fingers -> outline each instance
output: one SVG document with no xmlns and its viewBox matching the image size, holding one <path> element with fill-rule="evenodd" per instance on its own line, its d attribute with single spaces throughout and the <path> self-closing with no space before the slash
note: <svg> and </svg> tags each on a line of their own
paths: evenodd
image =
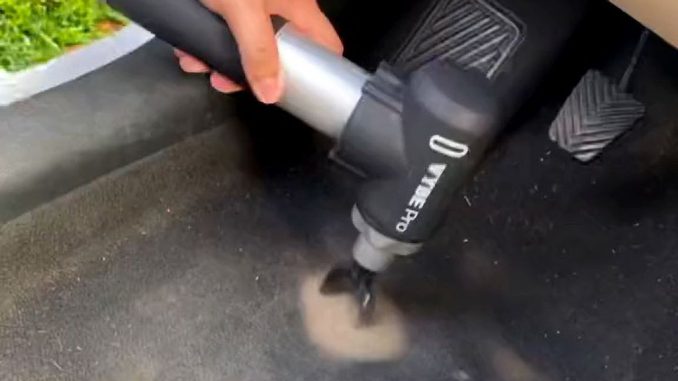
<svg viewBox="0 0 678 381">
<path fill-rule="evenodd" d="M 316 0 L 286 0 L 284 3 L 276 2 L 282 5 L 271 10 L 271 12 L 279 15 L 291 22 L 297 29 L 300 32 L 317 43 L 322 45 L 334 52 L 341 55 L 343 52 L 343 45 L 336 31 L 329 20 L 318 6 Z M 294 4 L 285 3 L 288 1 Z"/>
<path fill-rule="evenodd" d="M 207 73 L 211 71 L 209 67 L 201 61 L 186 53 L 178 49 L 174 49 L 174 54 L 179 60 L 180 67 L 187 73 Z M 241 89 L 243 88 L 226 77 L 218 73 L 215 72 L 210 74 L 210 82 L 213 88 L 222 93 L 232 93 L 243 90 Z"/>
<path fill-rule="evenodd" d="M 210 71 L 209 67 L 201 61 L 189 55 L 182 51 L 175 49 L 175 54 L 179 60 L 179 64 L 182 70 L 188 73 L 206 73 Z"/>
<path fill-rule="evenodd" d="M 246 77 L 255 96 L 263 103 L 270 104 L 278 102 L 283 92 L 283 77 L 279 59 L 275 35 L 270 18 L 270 14 L 277 14 L 288 20 L 304 35 L 338 54 L 343 53 L 343 44 L 330 22 L 317 5 L 316 0 L 200 0 L 211 10 L 222 15 L 228 24 L 237 42 Z M 190 73 L 205 73 L 211 71 L 204 63 L 179 50 L 175 51 L 182 69 Z M 213 87 L 222 92 L 228 93 L 240 90 L 242 88 L 221 74 L 212 74 L 210 80 Z"/>
<path fill-rule="evenodd" d="M 281 97 L 283 90 L 283 83 L 274 31 L 271 22 L 269 13 L 266 8 L 263 0 L 234 1 L 230 0 L 205 0 L 206 5 L 221 14 L 227 22 L 237 42 L 246 76 L 256 97 L 262 102 L 268 104 L 276 103 Z"/>
<path fill-rule="evenodd" d="M 210 78 L 210 82 L 213 88 L 220 92 L 225 93 L 233 93 L 242 90 L 242 87 L 238 85 L 226 77 L 216 72 L 211 74 Z"/>
</svg>

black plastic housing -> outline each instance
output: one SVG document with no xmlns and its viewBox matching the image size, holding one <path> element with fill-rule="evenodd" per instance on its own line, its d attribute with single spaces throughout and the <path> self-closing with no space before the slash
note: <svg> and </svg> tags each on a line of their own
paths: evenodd
<svg viewBox="0 0 678 381">
<path fill-rule="evenodd" d="M 460 187 L 481 160 L 485 151 L 502 124 L 503 118 L 488 80 L 481 75 L 442 61 L 435 61 L 413 72 L 404 85 L 383 65 L 364 89 L 364 95 L 352 117 L 339 143 L 337 154 L 341 160 L 365 172 L 369 179 L 360 191 L 357 206 L 366 222 L 380 233 L 403 242 L 418 243 L 427 239 L 442 220 L 453 191 Z"/>
</svg>

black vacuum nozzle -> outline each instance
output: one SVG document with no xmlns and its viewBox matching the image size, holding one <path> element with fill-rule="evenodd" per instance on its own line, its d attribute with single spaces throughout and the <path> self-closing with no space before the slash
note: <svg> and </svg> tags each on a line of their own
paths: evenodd
<svg viewBox="0 0 678 381">
<path fill-rule="evenodd" d="M 373 286 L 376 273 L 366 269 L 354 261 L 352 263 L 338 265 L 331 269 L 326 276 L 321 285 L 320 292 L 325 295 L 333 295 L 343 293 L 350 293 L 356 300 L 359 307 L 359 314 L 358 318 L 361 325 L 367 325 L 371 324 L 373 320 L 376 300 Z"/>
</svg>

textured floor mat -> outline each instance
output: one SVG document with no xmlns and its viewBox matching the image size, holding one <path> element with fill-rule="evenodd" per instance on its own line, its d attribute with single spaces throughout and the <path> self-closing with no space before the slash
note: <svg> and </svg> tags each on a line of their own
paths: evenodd
<svg viewBox="0 0 678 381">
<path fill-rule="evenodd" d="M 509 12 L 490 0 L 444 0 L 435 2 L 428 11 L 412 36 L 396 55 L 395 64 L 407 71 L 421 66 L 430 61 L 441 58 L 447 59 L 465 68 L 474 68 L 489 78 L 493 78 L 504 63 L 518 47 L 523 37 L 522 33 L 524 28 L 519 20 Z"/>
</svg>

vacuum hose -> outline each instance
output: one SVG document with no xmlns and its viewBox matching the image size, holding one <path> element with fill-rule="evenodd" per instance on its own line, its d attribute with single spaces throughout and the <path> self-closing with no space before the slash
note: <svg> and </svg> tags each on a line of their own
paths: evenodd
<svg viewBox="0 0 678 381">
<path fill-rule="evenodd" d="M 278 48 L 285 79 L 285 89 L 279 106 L 325 135 L 338 139 L 362 96 L 362 88 L 370 76 L 363 69 L 300 35 L 293 27 L 277 17 L 272 20 L 277 34 Z M 203 6 L 198 0 L 108 0 L 109 4 L 166 42 L 202 60 L 214 69 L 242 85 L 246 85 L 246 79 L 242 66 L 236 40 L 223 19 Z"/>
</svg>

